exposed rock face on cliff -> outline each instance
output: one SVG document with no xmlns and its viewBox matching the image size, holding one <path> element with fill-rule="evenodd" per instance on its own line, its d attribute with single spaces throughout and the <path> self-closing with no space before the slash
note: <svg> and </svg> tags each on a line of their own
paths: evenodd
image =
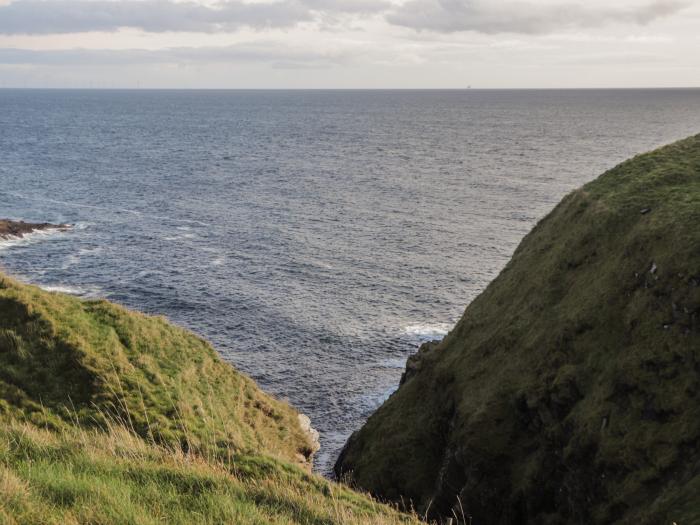
<svg viewBox="0 0 700 525">
<path fill-rule="evenodd" d="M 455 328 L 438 344 L 425 349 L 410 363 L 400 389 L 350 439 L 335 468 L 338 475 L 384 499 L 411 503 L 431 516 L 464 516 L 474 524 L 527 523 L 700 523 L 700 135 L 627 161 L 568 196 L 527 235 L 504 270 L 468 308 Z"/>
<path fill-rule="evenodd" d="M 71 226 L 64 224 L 38 223 L 29 223 L 22 221 L 14 221 L 6 219 L 0 219 L 0 239 L 16 238 L 20 238 L 27 234 L 37 231 L 54 230 L 64 230 L 69 228 Z"/>
</svg>

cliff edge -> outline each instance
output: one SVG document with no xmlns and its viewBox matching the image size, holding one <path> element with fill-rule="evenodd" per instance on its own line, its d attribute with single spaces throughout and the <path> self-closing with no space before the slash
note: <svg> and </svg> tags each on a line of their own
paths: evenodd
<svg viewBox="0 0 700 525">
<path fill-rule="evenodd" d="M 0 523 L 9 525 L 120 524 L 309 524 L 334 523 L 392 525 L 417 523 L 416 519 L 308 472 L 313 454 L 319 444 L 308 419 L 285 403 L 262 392 L 252 380 L 221 360 L 211 345 L 195 335 L 169 323 L 164 318 L 144 315 L 103 300 L 84 300 L 26 285 L 0 275 Z"/>
<path fill-rule="evenodd" d="M 640 523 L 700 524 L 700 134 L 624 162 L 568 196 L 526 236 L 501 274 L 467 307 L 460 321 L 440 343 L 427 345 L 410 363 L 400 387 L 348 442 L 336 465 L 336 475 L 382 498 L 414 506 L 432 517 L 454 517 L 471 524 Z"/>
</svg>

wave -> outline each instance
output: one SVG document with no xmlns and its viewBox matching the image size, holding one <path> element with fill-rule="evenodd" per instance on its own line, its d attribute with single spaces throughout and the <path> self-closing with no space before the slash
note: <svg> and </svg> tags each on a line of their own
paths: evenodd
<svg viewBox="0 0 700 525">
<path fill-rule="evenodd" d="M 430 339 L 443 338 L 449 331 L 452 325 L 445 323 L 438 323 L 434 324 L 415 324 L 409 325 L 404 328 L 404 333 L 410 336 L 422 339 Z"/>
<path fill-rule="evenodd" d="M 368 415 L 377 410 L 398 388 L 398 384 L 396 384 L 378 391 L 358 396 L 358 401 L 364 412 Z"/>
<path fill-rule="evenodd" d="M 0 251 L 8 249 L 13 247 L 33 244 L 44 240 L 49 237 L 55 237 L 66 232 L 66 229 L 48 229 L 44 230 L 35 230 L 31 232 L 23 234 L 23 236 L 8 236 L 0 239 Z"/>
<path fill-rule="evenodd" d="M 402 357 L 389 358 L 381 360 L 379 363 L 380 366 L 384 368 L 397 369 L 404 369 L 406 364 L 406 357 L 402 356 Z"/>
<path fill-rule="evenodd" d="M 180 241 L 184 241 L 198 237 L 193 233 L 186 233 L 186 234 L 166 236 L 167 237 L 162 237 L 162 240 L 170 242 Z"/>
<path fill-rule="evenodd" d="M 127 213 L 142 217 L 170 221 L 174 222 L 195 224 L 207 227 L 211 224 L 196 220 L 176 218 L 165 216 L 147 214 L 140 211 L 126 208 L 110 207 L 91 205 L 54 199 L 28 196 L 20 193 L 14 192 L 2 191 L 2 193 L 22 199 L 31 201 L 51 203 L 72 207 L 92 209 L 114 213 Z"/>
<path fill-rule="evenodd" d="M 99 246 L 95 246 L 97 247 L 87 248 L 80 248 L 77 253 L 81 256 L 93 256 L 101 254 L 103 251 L 103 247 Z"/>
<path fill-rule="evenodd" d="M 78 286 L 56 283 L 58 284 L 42 284 L 40 283 L 36 285 L 48 292 L 55 292 L 84 297 L 102 297 L 104 294 L 101 288 L 94 286 Z"/>
<path fill-rule="evenodd" d="M 65 259 L 61 266 L 61 270 L 66 270 L 75 265 L 79 264 L 81 260 L 81 257 L 77 254 L 69 254 Z"/>
</svg>

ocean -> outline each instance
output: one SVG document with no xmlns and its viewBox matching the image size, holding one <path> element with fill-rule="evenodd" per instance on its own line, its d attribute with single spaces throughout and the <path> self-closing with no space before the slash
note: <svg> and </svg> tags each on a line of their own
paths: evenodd
<svg viewBox="0 0 700 525">
<path fill-rule="evenodd" d="M 406 359 L 424 341 L 442 337 L 459 318 L 467 304 L 499 273 L 523 236 L 567 193 L 628 157 L 700 131 L 700 90 L 224 91 L 4 90 L 0 90 L 0 217 L 74 224 L 68 233 L 41 233 L 0 243 L 0 265 L 7 273 L 45 288 L 87 297 L 103 297 L 148 313 L 161 314 L 209 339 L 224 359 L 254 378 L 263 388 L 308 414 L 321 434 L 322 448 L 316 458 L 317 471 L 328 474 L 345 440 L 397 386 Z"/>
</svg>

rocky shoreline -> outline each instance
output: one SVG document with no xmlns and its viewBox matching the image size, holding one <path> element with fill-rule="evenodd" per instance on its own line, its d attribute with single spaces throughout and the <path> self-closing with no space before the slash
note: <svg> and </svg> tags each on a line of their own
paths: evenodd
<svg viewBox="0 0 700 525">
<path fill-rule="evenodd" d="M 21 238 L 28 234 L 38 231 L 55 230 L 64 231 L 70 228 L 70 225 L 66 224 L 38 223 L 32 223 L 21 221 L 15 221 L 7 219 L 0 219 L 0 239 L 5 240 L 13 238 Z"/>
</svg>

